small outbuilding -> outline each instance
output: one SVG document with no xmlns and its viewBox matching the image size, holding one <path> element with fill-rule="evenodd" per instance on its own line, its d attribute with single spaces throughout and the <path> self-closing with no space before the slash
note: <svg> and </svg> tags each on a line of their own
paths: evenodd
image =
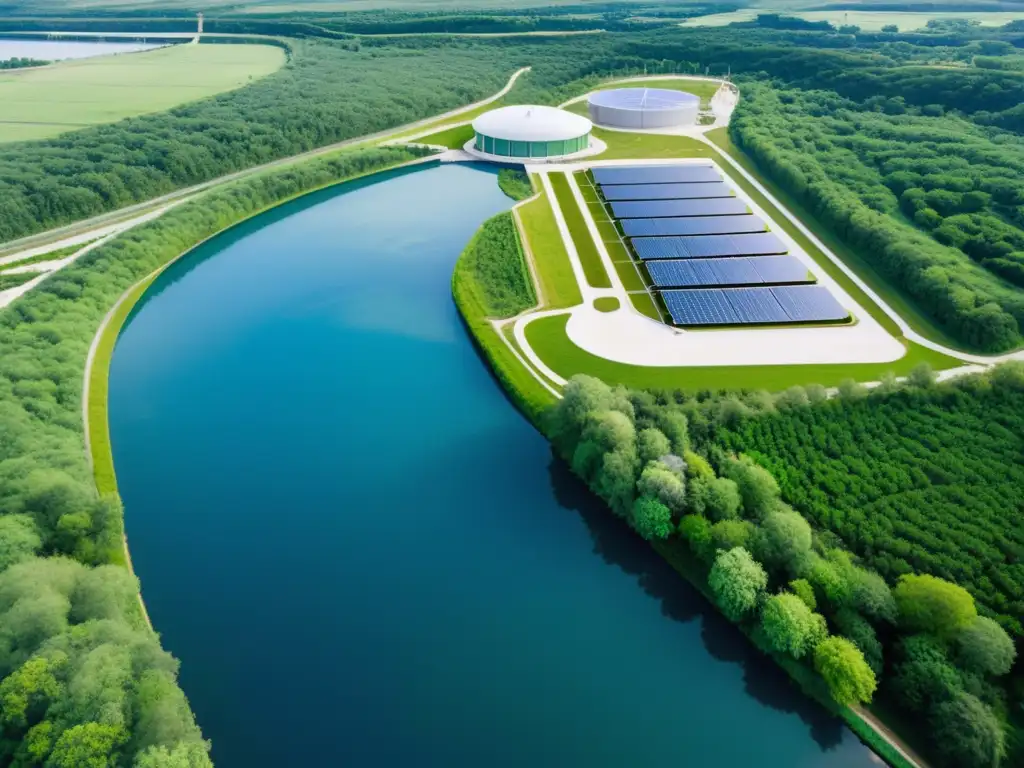
<svg viewBox="0 0 1024 768">
<path fill-rule="evenodd" d="M 664 129 L 694 125 L 697 121 L 701 101 L 696 95 L 682 91 L 651 88 L 622 88 L 594 92 L 588 99 L 588 110 L 593 122 L 599 125 L 625 129 Z"/>
<path fill-rule="evenodd" d="M 478 152 L 499 157 L 522 158 L 548 158 L 572 155 L 587 150 L 590 146 L 591 121 L 582 116 L 553 107 L 533 105 L 515 105 L 496 109 L 485 113 L 476 118 L 472 124 L 475 134 L 474 147 Z"/>
</svg>

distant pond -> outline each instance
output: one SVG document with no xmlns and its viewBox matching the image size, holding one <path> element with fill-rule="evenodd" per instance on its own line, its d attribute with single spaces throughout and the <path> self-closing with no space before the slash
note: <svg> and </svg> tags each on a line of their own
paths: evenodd
<svg viewBox="0 0 1024 768">
<path fill-rule="evenodd" d="M 0 38 L 0 61 L 16 58 L 26 58 L 50 61 L 85 58 L 111 54 L 137 52 L 162 47 L 164 43 L 102 42 L 42 40 L 8 39 Z"/>
<path fill-rule="evenodd" d="M 112 438 L 131 551 L 149 611 L 166 647 L 182 660 L 181 680 L 221 768 L 334 767 L 411 768 L 872 768 L 878 762 L 848 729 L 803 696 L 697 593 L 587 492 L 508 401 L 473 347 L 449 295 L 455 258 L 483 220 L 510 207 L 491 170 L 465 165 L 436 165 L 339 187 L 289 203 L 213 239 L 163 275 L 134 315 L 115 349 L 110 384 Z"/>
</svg>

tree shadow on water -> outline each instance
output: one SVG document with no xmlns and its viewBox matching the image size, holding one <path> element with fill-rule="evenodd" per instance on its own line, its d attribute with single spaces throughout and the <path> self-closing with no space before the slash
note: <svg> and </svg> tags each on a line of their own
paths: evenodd
<svg viewBox="0 0 1024 768">
<path fill-rule="evenodd" d="M 710 656 L 720 662 L 736 664 L 742 667 L 745 692 L 763 706 L 785 713 L 797 715 L 808 728 L 812 738 L 824 752 L 841 745 L 845 725 L 800 691 L 784 671 L 764 656 L 741 631 L 727 620 L 687 581 L 621 520 L 574 475 L 564 461 L 552 453 L 549 469 L 551 486 L 558 505 L 578 514 L 587 528 L 594 545 L 594 551 L 606 562 L 637 578 L 638 583 L 646 594 L 659 601 L 663 616 L 684 623 L 701 619 L 701 641 Z"/>
</svg>

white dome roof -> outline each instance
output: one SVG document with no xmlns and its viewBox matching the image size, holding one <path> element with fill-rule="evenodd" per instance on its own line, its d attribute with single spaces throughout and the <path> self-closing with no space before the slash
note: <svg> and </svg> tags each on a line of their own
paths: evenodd
<svg viewBox="0 0 1024 768">
<path fill-rule="evenodd" d="M 574 139 L 589 133 L 592 127 L 591 121 L 579 115 L 548 106 L 524 105 L 515 105 L 496 109 L 481 115 L 474 120 L 472 124 L 476 132 L 495 138 L 517 141 L 556 141 Z"/>
</svg>

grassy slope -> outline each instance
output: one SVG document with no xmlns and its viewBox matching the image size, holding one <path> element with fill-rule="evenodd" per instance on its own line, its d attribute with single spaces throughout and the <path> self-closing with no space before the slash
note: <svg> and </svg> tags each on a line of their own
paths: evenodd
<svg viewBox="0 0 1024 768">
<path fill-rule="evenodd" d="M 512 214 L 507 212 L 491 218 L 482 225 L 460 256 L 456 277 L 470 295 L 472 305 L 489 318 L 508 318 L 536 305 L 536 297 Z"/>
<path fill-rule="evenodd" d="M 549 176 L 554 193 L 577 251 L 588 285 L 597 288 L 611 288 L 611 283 L 581 211 L 571 191 L 567 175 L 563 173 L 553 173 Z"/>
<path fill-rule="evenodd" d="M 195 45 L 183 44 L 151 51 L 70 61 L 41 69 L 0 73 L 0 142 L 40 139 L 87 126 L 114 122 L 127 117 L 166 110 L 175 106 L 243 86 L 249 81 L 272 73 L 285 63 L 285 53 L 280 47 L 261 45 Z"/>
<path fill-rule="evenodd" d="M 471 124 L 466 124 L 448 128 L 432 134 L 413 139 L 415 143 L 429 144 L 447 147 L 451 149 L 460 149 L 464 146 L 466 142 L 473 138 L 475 134 Z"/>
</svg>

